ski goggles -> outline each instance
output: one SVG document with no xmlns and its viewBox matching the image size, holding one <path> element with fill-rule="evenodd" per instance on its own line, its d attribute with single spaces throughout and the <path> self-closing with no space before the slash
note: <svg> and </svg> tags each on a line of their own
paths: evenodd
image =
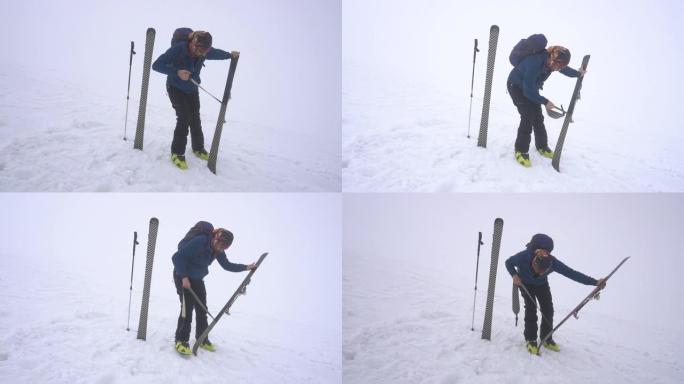
<svg viewBox="0 0 684 384">
<path fill-rule="evenodd" d="M 549 62 L 549 67 L 554 70 L 560 70 L 566 67 L 567 65 L 568 64 L 561 61 L 552 59 L 550 59 Z"/>
<path fill-rule="evenodd" d="M 534 260 L 533 261 L 534 265 L 541 270 L 546 270 L 550 268 L 551 266 L 551 257 L 549 256 L 543 257 L 545 256 L 535 256 Z"/>
<path fill-rule="evenodd" d="M 204 46 L 195 45 L 195 48 L 198 54 L 204 56 L 213 48 L 210 47 L 202 47 Z"/>
</svg>

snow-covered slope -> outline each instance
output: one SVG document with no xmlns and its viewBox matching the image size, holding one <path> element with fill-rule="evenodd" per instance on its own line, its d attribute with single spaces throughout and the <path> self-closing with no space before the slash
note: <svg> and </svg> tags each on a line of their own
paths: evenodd
<svg viewBox="0 0 684 384">
<path fill-rule="evenodd" d="M 343 377 L 344 383 L 549 383 L 679 383 L 684 377 L 683 350 L 684 334 L 679 320 L 684 312 L 680 297 L 684 292 L 679 273 L 682 259 L 668 251 L 668 241 L 680 231 L 684 206 L 681 197 L 667 197 L 571 196 L 505 195 L 496 203 L 493 195 L 414 195 L 345 195 L 343 271 Z M 544 231 L 554 236 L 556 247 L 554 254 L 570 266 L 595 277 L 606 275 L 625 254 L 633 257 L 611 278 L 599 301 L 590 302 L 579 314 L 579 320 L 569 319 L 553 337 L 562 347 L 561 353 L 543 350 L 541 358 L 530 354 L 524 349 L 523 326 L 524 308 L 520 313 L 517 328 L 511 306 L 512 281 L 504 266 L 505 258 L 522 249 L 532 233 Z M 492 223 L 497 211 L 504 219 L 502 247 L 498 265 L 491 342 L 481 339 L 490 265 Z M 556 274 L 549 276 L 557 322 L 592 290 Z M 477 238 L 478 229 L 484 233 L 480 259 L 474 330 L 471 330 Z M 524 212 L 536 208 L 543 210 L 555 204 L 559 212 L 546 224 L 526 217 Z M 570 221 L 582 216 L 585 221 Z"/>
<path fill-rule="evenodd" d="M 351 0 L 343 4 L 343 59 L 342 166 L 343 190 L 351 192 L 382 191 L 473 192 L 506 191 L 614 192 L 621 191 L 683 191 L 684 183 L 681 123 L 674 113 L 683 78 L 674 63 L 682 61 L 681 44 L 673 37 L 683 34 L 679 20 L 684 14 L 683 4 L 672 1 L 652 2 L 628 1 L 616 13 L 611 5 L 581 0 L 569 6 L 562 4 L 542 4 L 535 0 L 470 2 L 432 1 L 429 6 L 408 1 L 376 1 L 372 6 L 363 1 Z M 531 151 L 532 169 L 526 169 L 516 164 L 512 152 L 520 118 L 506 91 L 506 80 L 511 68 L 507 58 L 514 44 L 533 33 L 545 33 L 551 45 L 565 45 L 572 51 L 571 67 L 578 67 L 584 54 L 591 54 L 587 77 L 565 142 L 560 174 L 552 169 L 550 161 Z M 487 149 L 477 148 L 488 50 L 489 26 L 496 23 L 500 29 L 493 83 Z M 554 73 L 546 82 L 542 94 L 566 109 L 576 80 Z M 477 57 L 470 134 L 467 138 L 474 37 L 479 39 L 480 52 Z M 545 119 L 550 148 L 554 149 L 563 120 Z M 649 46 L 647 53 L 635 46 Z"/>
<path fill-rule="evenodd" d="M 0 32 L 12 37 L 3 51 L 2 92 L 0 96 L 0 191 L 258 191 L 340 191 L 340 14 L 338 1 L 297 0 L 285 7 L 276 1 L 243 2 L 231 1 L 203 1 L 188 7 L 187 2 L 173 1 L 91 3 L 79 0 L 50 3 L 31 0 L 6 7 L 0 16 Z M 187 148 L 189 171 L 175 170 L 170 161 L 170 149 L 176 118 L 166 93 L 164 75 L 151 71 L 143 152 L 132 149 L 138 115 L 146 28 L 156 28 L 153 61 L 169 47 L 173 29 L 184 26 L 211 31 L 216 48 L 241 51 L 221 142 L 216 176 Z M 207 61 L 201 74 L 203 87 L 216 95 L 223 95 L 229 61 Z M 207 149 L 211 146 L 220 104 L 200 91 L 202 125 Z M 127 132 L 124 136 L 130 41 L 135 41 L 137 54 L 133 58 Z"/>
<path fill-rule="evenodd" d="M 0 287 L 3 305 L 0 311 L 0 377 L 15 383 L 207 383 L 228 382 L 261 383 L 339 383 L 341 379 L 340 258 L 340 198 L 333 195 L 310 195 L 305 199 L 295 195 L 270 196 L 224 195 L 207 200 L 206 195 L 178 194 L 116 194 L 6 194 L 0 199 L 5 213 L 0 225 L 4 240 L 0 246 Z M 271 252 L 252 279 L 245 296 L 240 296 L 232 307 L 230 316 L 223 316 L 209 336 L 218 349 L 214 354 L 200 349 L 197 357 L 183 358 L 173 349 L 174 333 L 180 306 L 173 283 L 171 257 L 178 240 L 200 218 L 233 230 L 237 238 L 227 255 L 232 262 L 251 263 L 264 251 Z M 141 302 L 147 244 L 147 221 L 153 213 L 160 221 L 152 279 L 146 342 L 136 339 Z M 216 315 L 246 274 L 225 272 L 214 262 L 206 279 L 208 310 Z M 132 230 L 137 230 L 140 244 L 137 248 L 129 332 L 126 328 L 131 265 Z M 194 341 L 194 321 L 190 342 Z"/>
<path fill-rule="evenodd" d="M 462 290 L 463 282 L 448 269 L 428 257 L 422 258 L 424 265 L 404 266 L 391 257 L 366 257 L 345 253 L 344 302 L 344 383 L 392 382 L 397 383 L 514 383 L 522 381 L 529 383 L 598 383 L 609 382 L 632 383 L 679 383 L 684 376 L 684 366 L 681 361 L 683 335 L 629 321 L 616 316 L 600 315 L 591 312 L 602 303 L 591 303 L 581 312 L 579 321 L 572 319 L 560 328 L 555 338 L 562 348 L 560 354 L 543 349 L 541 357 L 531 355 L 525 350 L 522 332 L 524 312 L 522 307 L 517 328 L 511 308 L 511 284 L 497 287 L 491 341 L 481 340 L 482 324 L 487 287 L 487 268 L 481 273 L 477 299 L 478 309 L 475 314 L 475 330 L 471 331 L 472 290 Z M 577 303 L 568 301 L 561 304 L 557 298 L 555 307 L 558 315 L 564 315 Z M 620 292 L 605 292 L 603 302 Z"/>
</svg>

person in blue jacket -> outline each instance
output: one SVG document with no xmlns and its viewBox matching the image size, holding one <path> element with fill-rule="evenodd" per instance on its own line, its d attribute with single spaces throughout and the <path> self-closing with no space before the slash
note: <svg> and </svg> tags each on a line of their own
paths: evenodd
<svg viewBox="0 0 684 384">
<path fill-rule="evenodd" d="M 175 349 L 182 354 L 190 354 L 191 350 L 188 343 L 190 335 L 193 309 L 194 310 L 197 322 L 195 332 L 197 339 L 208 328 L 207 314 L 202 307 L 207 308 L 206 299 L 206 291 L 203 279 L 208 273 L 208 267 L 215 259 L 226 271 L 239 272 L 256 268 L 254 263 L 248 265 L 232 263 L 227 259 L 225 252 L 233 242 L 233 233 L 223 228 L 214 229 L 211 223 L 201 221 L 196 224 L 178 245 L 178 251 L 171 257 L 174 266 L 173 277 L 177 293 L 181 302 L 181 312 L 179 316 L 175 336 Z M 200 347 L 210 351 L 215 351 L 214 347 L 207 337 Z M 186 291 L 192 289 L 203 305 L 196 305 L 194 296 Z M 182 311 L 185 305 L 185 312 Z"/>
<path fill-rule="evenodd" d="M 547 277 L 551 272 L 557 272 L 564 276 L 581 284 L 598 286 L 605 285 L 604 279 L 595 279 L 572 269 L 550 254 L 554 247 L 552 238 L 544 234 L 535 234 L 524 250 L 508 258 L 505 263 L 506 268 L 513 278 L 513 284 L 525 287 L 534 300 L 538 302 L 543 318 L 541 325 L 540 340 L 553 330 L 553 316 L 554 312 L 551 292 Z M 537 307 L 522 289 L 525 309 L 524 326 L 524 334 L 527 348 L 530 353 L 536 354 L 538 350 L 537 339 Z M 555 351 L 559 351 L 561 347 L 550 337 L 543 346 Z"/>
<path fill-rule="evenodd" d="M 169 98 L 176 113 L 177 120 L 171 147 L 171 161 L 180 169 L 188 169 L 185 154 L 187 142 L 188 130 L 190 130 L 193 153 L 202 160 L 208 160 L 208 154 L 204 146 L 204 138 L 201 125 L 199 96 L 197 84 L 201 84 L 200 73 L 205 60 L 225 60 L 239 57 L 239 52 L 234 51 L 230 53 L 212 47 L 212 37 L 209 32 L 201 31 L 193 31 L 186 40 L 182 39 L 174 44 L 154 62 L 152 68 L 156 71 L 167 75 L 166 87 Z"/>
<path fill-rule="evenodd" d="M 529 150 L 532 130 L 534 131 L 535 145 L 539 153 L 544 157 L 553 158 L 553 152 L 548 146 L 548 140 L 541 108 L 543 104 L 548 111 L 557 108 L 554 103 L 539 94 L 539 90 L 543 88 L 543 84 L 553 71 L 558 71 L 568 77 L 575 77 L 584 76 L 586 71 L 580 69 L 579 71 L 568 67 L 571 55 L 567 48 L 559 46 L 551 46 L 542 52 L 525 57 L 517 66 L 512 69 L 508 77 L 507 84 L 508 92 L 520 115 L 520 121 L 515 144 L 515 159 L 523 166 L 530 167 Z"/>
</svg>

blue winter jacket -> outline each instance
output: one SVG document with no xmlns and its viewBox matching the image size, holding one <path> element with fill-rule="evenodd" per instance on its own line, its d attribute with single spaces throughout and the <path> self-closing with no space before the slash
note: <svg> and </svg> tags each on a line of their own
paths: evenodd
<svg viewBox="0 0 684 384">
<path fill-rule="evenodd" d="M 532 262 L 534 255 L 534 251 L 530 249 L 526 249 L 507 259 L 505 263 L 507 269 L 511 276 L 518 274 L 524 284 L 537 285 L 541 285 L 547 283 L 547 276 L 552 272 L 557 272 L 579 283 L 587 285 L 596 285 L 597 280 L 572 269 L 553 256 L 549 256 L 552 258 L 551 266 L 548 272 L 542 275 L 537 275 L 532 268 Z"/>
<path fill-rule="evenodd" d="M 231 58 L 231 53 L 219 49 L 211 48 L 205 57 L 201 57 L 195 58 L 191 57 L 187 41 L 180 41 L 173 45 L 153 63 L 152 68 L 156 71 L 167 75 L 167 80 L 166 84 L 181 90 L 186 93 L 198 92 L 198 88 L 190 80 L 186 81 L 180 79 L 177 74 L 177 70 L 187 70 L 191 72 L 191 77 L 199 84 L 201 83 L 200 72 L 204 64 L 204 60 L 226 60 Z"/>
<path fill-rule="evenodd" d="M 213 252 L 211 245 L 211 236 L 202 234 L 196 236 L 191 239 L 181 241 L 178 246 L 178 250 L 172 257 L 175 273 L 182 277 L 188 277 L 193 280 L 202 280 L 208 273 L 208 266 L 216 259 L 224 269 L 233 272 L 241 272 L 247 270 L 247 265 L 232 263 L 228 260 L 225 252 Z"/>
<path fill-rule="evenodd" d="M 538 54 L 532 55 L 525 58 L 514 68 L 511 71 L 508 78 L 508 83 L 512 84 L 522 89 L 524 96 L 528 99 L 536 103 L 542 104 L 546 104 L 549 100 L 539 94 L 539 90 L 543 88 L 543 84 L 553 71 L 545 66 L 549 56 L 549 52 L 545 51 Z M 579 77 L 580 73 L 576 70 L 567 66 L 562 69 L 559 72 L 569 77 Z"/>
</svg>

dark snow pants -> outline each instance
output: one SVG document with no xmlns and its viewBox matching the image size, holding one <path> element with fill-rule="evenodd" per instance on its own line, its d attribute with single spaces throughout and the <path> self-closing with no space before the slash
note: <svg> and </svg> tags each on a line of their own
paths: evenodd
<svg viewBox="0 0 684 384">
<path fill-rule="evenodd" d="M 204 150 L 204 138 L 201 125 L 199 93 L 195 92 L 188 94 L 172 86 L 167 85 L 167 92 L 176 113 L 177 120 L 171 147 L 172 154 L 184 155 L 186 149 L 188 133 L 190 130 L 192 147 L 194 151 Z"/>
<path fill-rule="evenodd" d="M 543 316 L 541 322 L 541 326 L 540 339 L 543 339 L 553 328 L 553 319 L 554 311 L 551 292 L 548 283 L 541 285 L 531 285 L 525 284 L 525 286 L 534 299 L 536 300 Z M 537 310 L 535 304 L 530 299 L 526 293 L 521 289 L 524 300 L 525 314 L 524 321 L 525 325 L 524 330 L 524 336 L 527 341 L 536 341 L 538 328 L 537 323 Z M 544 318 L 548 319 L 549 323 Z"/>
<path fill-rule="evenodd" d="M 182 288 L 182 278 L 174 272 L 173 276 L 176 289 L 181 305 L 181 311 L 178 318 L 177 327 L 175 335 L 175 341 L 189 342 L 192 320 L 193 309 L 195 311 L 197 324 L 195 334 L 197 339 L 204 331 L 208 326 L 206 312 L 199 306 L 195 304 L 195 300 L 192 294 L 188 291 Z M 203 280 L 195 280 L 191 279 L 191 288 L 197 295 L 204 306 L 206 307 L 206 290 Z M 186 315 L 184 318 L 182 312 L 183 294 L 185 294 Z"/>
<path fill-rule="evenodd" d="M 515 151 L 523 153 L 528 153 L 531 140 L 531 134 L 534 130 L 535 142 L 536 148 L 543 149 L 548 147 L 548 138 L 544 123 L 544 117 L 542 113 L 542 106 L 532 101 L 525 97 L 521 88 L 508 82 L 508 91 L 510 96 L 520 115 L 520 121 L 515 144 Z"/>
</svg>

